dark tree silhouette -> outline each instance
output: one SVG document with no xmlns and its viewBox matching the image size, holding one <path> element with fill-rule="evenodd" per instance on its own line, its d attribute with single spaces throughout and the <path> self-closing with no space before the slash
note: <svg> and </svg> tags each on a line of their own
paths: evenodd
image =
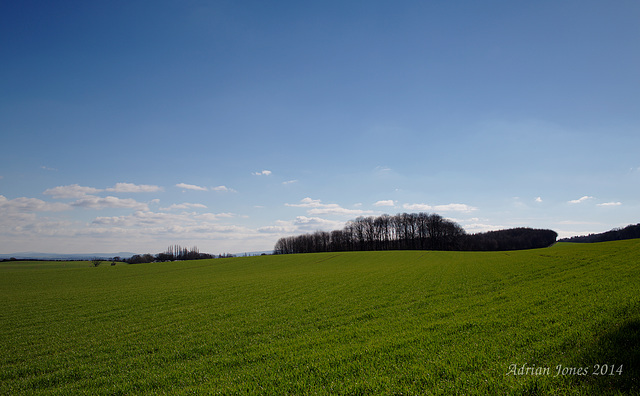
<svg viewBox="0 0 640 396">
<path fill-rule="evenodd" d="M 492 251 L 517 250 L 539 248 L 549 246 L 556 242 L 557 234 L 555 231 L 543 229 L 521 228 L 515 228 L 506 230 L 492 231 L 484 233 L 463 236 L 460 240 L 459 245 L 460 250 L 475 251 Z"/>
<path fill-rule="evenodd" d="M 437 214 L 420 213 L 414 214 L 403 213 L 392 216 L 384 214 L 378 217 L 359 217 L 347 223 L 343 229 L 330 232 L 318 231 L 314 233 L 280 238 L 274 246 L 274 254 L 280 254 L 349 251 L 380 250 L 476 250 L 481 251 L 526 249 L 546 247 L 556 242 L 557 233 L 553 231 L 527 228 L 518 228 L 468 235 L 460 225 Z"/>
<path fill-rule="evenodd" d="M 395 216 L 384 215 L 377 217 L 359 217 L 347 223 L 343 229 L 330 232 L 318 231 L 314 233 L 282 238 L 278 240 L 274 248 L 274 253 L 281 254 L 339 251 L 382 250 L 415 249 L 434 249 L 451 250 L 456 248 L 458 237 L 465 234 L 464 230 L 457 224 L 438 215 L 425 213 L 413 214 L 402 213 Z"/>
<path fill-rule="evenodd" d="M 620 240 L 640 238 L 640 223 L 635 225 L 629 225 L 621 229 L 619 228 L 613 229 L 609 231 L 597 234 L 591 234 L 584 236 L 573 236 L 575 237 L 561 239 L 560 241 L 564 242 L 587 243 L 611 241 Z"/>
</svg>

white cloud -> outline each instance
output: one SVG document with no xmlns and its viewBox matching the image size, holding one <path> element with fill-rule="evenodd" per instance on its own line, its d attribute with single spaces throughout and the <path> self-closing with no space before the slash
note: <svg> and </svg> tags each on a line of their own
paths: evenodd
<svg viewBox="0 0 640 396">
<path fill-rule="evenodd" d="M 594 198 L 591 196 L 584 196 L 580 198 L 579 199 L 567 201 L 571 204 L 577 204 L 581 203 L 585 201 Z"/>
<path fill-rule="evenodd" d="M 6 214 L 15 213 L 46 212 L 54 212 L 63 211 L 71 209 L 70 205 L 63 203 L 50 203 L 39 199 L 22 197 L 17 198 L 10 200 L 0 194 L 0 213 Z"/>
<path fill-rule="evenodd" d="M 261 232 L 254 228 L 222 223 L 237 216 L 232 213 L 201 213 L 192 209 L 199 208 L 201 204 L 188 204 L 175 209 L 187 209 L 182 211 L 150 212 L 146 204 L 130 199 L 121 199 L 114 197 L 101 197 L 86 195 L 71 203 L 47 202 L 34 198 L 19 198 L 10 200 L 0 194 L 0 251 L 11 252 L 22 250 L 34 250 L 65 253 L 75 252 L 82 253 L 94 251 L 129 251 L 141 253 L 158 253 L 169 244 L 180 243 L 199 246 L 201 251 L 215 253 L 260 250 L 273 246 L 279 235 Z M 108 217 L 96 217 L 88 224 L 83 221 L 70 221 L 66 219 L 43 217 L 50 212 L 73 209 L 74 207 L 100 209 L 110 207 L 132 209 L 131 213 L 120 216 Z"/>
<path fill-rule="evenodd" d="M 108 208 L 126 208 L 140 210 L 148 210 L 148 207 L 146 203 L 142 203 L 130 198 L 124 199 L 111 196 L 104 197 L 92 196 L 85 196 L 69 204 L 72 206 L 98 210 Z"/>
<path fill-rule="evenodd" d="M 224 192 L 237 192 L 237 191 L 231 188 L 229 188 L 223 185 L 219 186 L 217 186 L 212 188 L 213 191 Z"/>
<path fill-rule="evenodd" d="M 394 200 L 379 200 L 372 205 L 377 207 L 382 206 L 388 206 L 392 207 L 396 205 L 395 204 Z"/>
<path fill-rule="evenodd" d="M 297 216 L 294 220 L 286 221 L 280 220 L 276 221 L 274 225 L 257 228 L 260 233 L 288 234 L 297 234 L 313 232 L 320 230 L 323 231 L 330 231 L 343 228 L 345 222 L 328 220 L 318 217 Z"/>
<path fill-rule="evenodd" d="M 183 227 L 218 221 L 221 218 L 227 218 L 235 216 L 230 213 L 222 213 L 218 214 L 210 213 L 205 213 L 199 214 L 195 212 L 172 213 L 160 212 L 155 212 L 139 210 L 130 215 L 111 217 L 98 217 L 94 219 L 93 224 L 100 225 L 108 225 L 133 228 L 138 227 L 142 228 L 165 227 Z"/>
<path fill-rule="evenodd" d="M 259 227 L 257 231 L 263 233 L 284 234 L 292 234 L 296 232 L 296 227 L 292 223 L 287 221 L 277 220 L 274 225 Z"/>
<path fill-rule="evenodd" d="M 403 207 L 404 209 L 411 210 L 426 211 L 431 210 L 434 208 L 432 206 L 425 204 L 404 204 Z"/>
<path fill-rule="evenodd" d="M 260 239 L 264 245 L 263 236 L 256 230 L 241 226 L 217 223 L 221 219 L 235 216 L 230 213 L 222 213 L 218 214 L 208 213 L 203 214 L 184 212 L 179 214 L 162 212 L 138 211 L 127 216 L 109 217 L 99 217 L 95 219 L 89 229 L 83 230 L 83 234 L 104 235 L 120 239 L 126 234 L 128 239 L 137 235 L 136 242 L 147 240 L 155 241 L 163 240 L 173 244 L 177 240 L 202 241 L 209 245 L 213 240 L 241 241 L 245 241 L 245 245 L 237 244 L 246 248 L 246 243 L 254 243 Z M 201 247 L 203 251 L 210 251 L 211 247 Z M 271 239 L 267 239 L 270 244 L 275 243 Z"/>
<path fill-rule="evenodd" d="M 452 204 L 437 205 L 433 206 L 426 204 L 404 204 L 403 208 L 408 210 L 412 210 L 427 211 L 432 210 L 438 212 L 447 212 L 451 211 L 460 212 L 470 212 L 478 209 L 475 207 L 464 204 L 450 203 Z"/>
<path fill-rule="evenodd" d="M 164 208 L 160 208 L 160 210 L 174 210 L 179 209 L 200 208 L 208 208 L 205 205 L 196 203 L 184 203 L 180 204 L 173 204 L 168 207 Z"/>
<path fill-rule="evenodd" d="M 372 211 L 368 211 L 357 209 L 349 209 L 343 208 L 337 204 L 324 204 L 319 200 L 306 197 L 298 204 L 292 204 L 286 203 L 285 206 L 310 208 L 307 213 L 311 215 L 359 215 L 374 213 Z"/>
<path fill-rule="evenodd" d="M 195 185 L 183 183 L 180 183 L 176 184 L 176 187 L 182 188 L 188 190 L 203 191 L 207 191 L 209 190 L 205 187 L 203 187 Z"/>
<path fill-rule="evenodd" d="M 285 181 L 281 183 L 284 185 L 286 185 L 296 183 L 299 181 L 297 180 L 288 180 L 290 181 Z"/>
<path fill-rule="evenodd" d="M 307 214 L 314 215 L 340 215 L 357 216 L 365 214 L 372 214 L 372 211 L 355 209 L 349 209 L 343 208 L 336 204 L 329 204 L 325 206 L 327 207 L 310 209 Z"/>
<path fill-rule="evenodd" d="M 540 203 L 543 201 L 541 197 L 537 197 L 536 199 L 535 197 L 535 202 Z"/>
<path fill-rule="evenodd" d="M 252 174 L 257 176 L 261 176 L 263 175 L 267 176 L 272 174 L 272 172 L 268 170 L 263 170 L 259 172 L 253 172 Z"/>
<path fill-rule="evenodd" d="M 477 208 L 465 204 L 461 204 L 451 203 L 452 204 L 441 205 L 437 205 L 433 207 L 437 211 L 444 211 L 469 212 L 477 210 Z"/>
<path fill-rule="evenodd" d="M 301 200 L 299 204 L 293 204 L 285 203 L 285 206 L 296 207 L 319 207 L 323 206 L 323 205 L 320 200 L 315 200 L 309 197 L 306 197 Z"/>
<path fill-rule="evenodd" d="M 619 206 L 623 204 L 620 202 L 605 202 L 607 203 L 601 203 L 596 205 L 599 206 L 606 207 L 611 206 Z"/>
<path fill-rule="evenodd" d="M 495 225 L 476 222 L 466 224 L 461 224 L 466 232 L 470 234 L 479 233 L 490 231 L 498 230 L 506 228 L 506 227 L 499 225 Z"/>
<path fill-rule="evenodd" d="M 134 193 L 153 192 L 157 192 L 162 190 L 162 188 L 158 186 L 152 185 L 138 185 L 131 183 L 116 183 L 115 187 L 107 188 L 106 191 L 124 193 Z"/>
<path fill-rule="evenodd" d="M 235 214 L 231 213 L 221 213 L 217 214 L 211 213 L 204 213 L 199 215 L 193 216 L 197 219 L 207 221 L 217 221 L 221 219 L 222 218 L 228 218 L 235 217 Z"/>
<path fill-rule="evenodd" d="M 94 219 L 93 224 L 118 226 L 123 227 L 136 227 L 151 228 L 163 225 L 168 226 L 177 223 L 182 223 L 191 217 L 187 214 L 174 214 L 162 212 L 155 212 L 140 210 L 129 215 L 110 217 L 98 217 Z M 194 223 L 194 221 L 190 219 L 189 223 Z"/>
<path fill-rule="evenodd" d="M 307 232 L 312 232 L 318 230 L 323 230 L 327 231 L 344 228 L 344 222 L 328 220 L 323 218 L 315 217 L 297 216 L 293 222 L 293 225 L 296 227 L 298 231 Z"/>
<path fill-rule="evenodd" d="M 31 248 L 40 244 L 46 236 L 58 236 L 73 237 L 73 233 L 68 230 L 71 222 L 47 217 L 41 217 L 42 213 L 66 211 L 72 209 L 67 203 L 50 203 L 39 199 L 22 197 L 9 200 L 0 194 L 0 248 L 5 253 L 23 250 L 36 250 Z"/>
<path fill-rule="evenodd" d="M 40 168 L 47 171 L 57 171 L 58 169 L 53 168 L 45 166 L 41 166 Z"/>
<path fill-rule="evenodd" d="M 72 199 L 83 198 L 89 195 L 93 195 L 100 192 L 105 191 L 121 193 L 157 192 L 162 190 L 161 187 L 153 185 L 138 185 L 131 183 L 115 183 L 117 184 L 113 187 L 102 189 L 75 184 L 63 186 L 59 186 L 45 190 L 44 195 L 50 195 L 56 199 Z"/>
<path fill-rule="evenodd" d="M 56 199 L 66 199 L 81 198 L 87 195 L 94 194 L 103 190 L 91 187 L 81 186 L 77 184 L 62 186 L 58 186 L 44 191 L 44 195 L 50 195 Z"/>
</svg>

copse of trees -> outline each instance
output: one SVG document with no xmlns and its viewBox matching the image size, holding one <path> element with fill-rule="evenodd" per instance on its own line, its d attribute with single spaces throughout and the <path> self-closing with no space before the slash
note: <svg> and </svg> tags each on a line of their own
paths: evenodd
<svg viewBox="0 0 640 396">
<path fill-rule="evenodd" d="M 556 242 L 557 234 L 555 231 L 544 229 L 520 228 L 514 228 L 469 235 L 465 235 L 460 238 L 459 245 L 459 250 L 470 251 L 493 251 L 516 250 L 540 248 L 549 246 Z"/>
<path fill-rule="evenodd" d="M 190 249 L 188 249 L 179 245 L 173 245 L 168 247 L 166 251 L 162 253 L 156 254 L 156 260 L 159 261 L 191 260 L 206 259 L 214 258 L 211 254 L 204 253 L 200 253 L 197 247 L 195 246 Z"/>
<path fill-rule="evenodd" d="M 178 245 L 170 245 L 166 251 L 155 255 L 148 254 L 140 255 L 135 255 L 125 261 L 130 264 L 134 264 L 156 262 L 160 262 L 182 260 L 189 260 L 210 259 L 215 257 L 213 255 L 206 253 L 200 253 L 197 247 L 195 246 L 189 249 Z"/>
<path fill-rule="evenodd" d="M 129 258 L 124 260 L 125 262 L 129 264 L 133 264 L 150 263 L 155 261 L 155 257 L 153 255 L 149 254 L 144 254 L 142 255 L 133 255 L 133 256 Z"/>
<path fill-rule="evenodd" d="M 460 225 L 437 214 L 419 213 L 408 214 L 404 213 L 391 216 L 386 214 L 376 217 L 360 217 L 347 223 L 343 229 L 329 232 L 319 231 L 314 233 L 280 238 L 274 246 L 274 254 L 284 254 L 347 251 L 397 250 L 475 250 L 479 251 L 529 249 L 549 246 L 556 241 L 557 235 L 554 231 L 521 228 L 468 235 Z"/>
<path fill-rule="evenodd" d="M 376 217 L 360 217 L 347 223 L 342 230 L 335 230 L 330 232 L 318 231 L 314 233 L 282 238 L 278 240 L 274 248 L 274 254 L 280 254 L 343 251 L 388 250 L 409 250 L 416 249 L 427 250 L 431 249 L 444 250 L 454 249 L 457 238 L 465 233 L 459 225 L 436 214 L 419 213 L 415 214 L 402 213 L 392 216 L 386 214 Z"/>
</svg>

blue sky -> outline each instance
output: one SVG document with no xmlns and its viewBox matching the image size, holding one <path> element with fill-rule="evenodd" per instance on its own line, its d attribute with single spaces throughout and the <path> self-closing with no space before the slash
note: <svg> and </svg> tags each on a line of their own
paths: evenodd
<svg viewBox="0 0 640 396">
<path fill-rule="evenodd" d="M 341 228 L 346 221 L 361 216 L 425 211 L 438 213 L 461 224 L 469 232 L 523 226 L 554 229 L 563 237 L 601 231 L 640 221 L 640 23 L 640 5 L 635 1 L 447 2 L 325 1 L 321 2 L 149 1 L 77 2 L 22 1 L 0 4 L 0 134 L 0 253 L 39 251 L 62 253 L 118 252 L 157 253 L 176 243 L 213 253 L 269 250 L 280 236 Z"/>
</svg>

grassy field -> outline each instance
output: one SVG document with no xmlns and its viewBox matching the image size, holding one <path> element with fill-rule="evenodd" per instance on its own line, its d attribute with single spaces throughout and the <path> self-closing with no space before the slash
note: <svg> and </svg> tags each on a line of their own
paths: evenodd
<svg viewBox="0 0 640 396">
<path fill-rule="evenodd" d="M 592 244 L 559 244 L 547 249 L 505 252 L 435 252 L 411 251 L 330 253 L 221 259 L 183 262 L 91 267 L 89 263 L 0 263 L 0 394 L 12 394 L 438 394 L 639 394 L 640 386 L 640 240 Z"/>
</svg>

